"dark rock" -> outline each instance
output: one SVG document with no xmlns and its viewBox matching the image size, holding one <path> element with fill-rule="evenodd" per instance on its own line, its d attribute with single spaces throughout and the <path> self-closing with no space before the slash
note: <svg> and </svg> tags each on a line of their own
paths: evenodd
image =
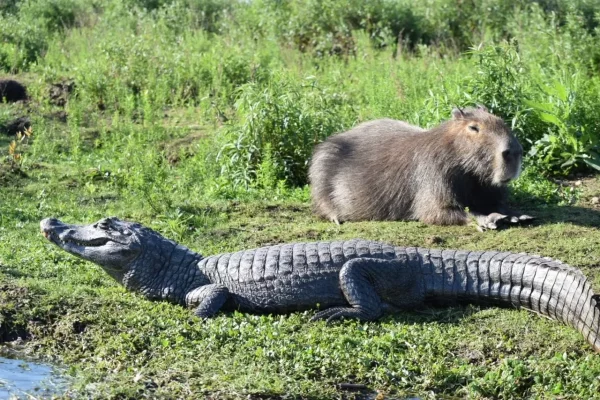
<svg viewBox="0 0 600 400">
<path fill-rule="evenodd" d="M 6 79 L 2 79 L 0 82 L 0 102 L 4 101 L 9 102 L 14 102 L 18 101 L 27 100 L 27 92 L 25 86 L 18 82 L 14 80 Z"/>
<path fill-rule="evenodd" d="M 74 321 L 72 326 L 73 330 L 73 333 L 78 334 L 83 333 L 85 330 L 87 326 L 87 323 L 77 320 L 78 321 Z"/>
<path fill-rule="evenodd" d="M 22 133 L 26 130 L 31 127 L 31 123 L 28 117 L 20 117 L 15 119 L 4 124 L 0 124 L 0 132 L 6 135 L 11 136 L 15 135 L 20 132 Z"/>
<path fill-rule="evenodd" d="M 50 88 L 49 93 L 50 102 L 55 105 L 62 107 L 66 104 L 69 95 L 74 91 L 75 87 L 75 82 L 71 80 L 65 80 L 60 82 L 52 84 Z"/>
</svg>

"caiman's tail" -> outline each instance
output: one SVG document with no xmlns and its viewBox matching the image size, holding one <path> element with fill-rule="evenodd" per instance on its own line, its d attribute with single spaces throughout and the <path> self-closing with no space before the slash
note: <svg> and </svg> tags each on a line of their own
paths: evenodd
<svg viewBox="0 0 600 400">
<path fill-rule="evenodd" d="M 598 352 L 600 352 L 600 295 L 595 295 L 591 284 L 581 271 L 556 260 L 531 255 L 502 252 L 471 252 L 465 251 L 416 249 L 425 274 L 426 295 L 436 299 L 453 298 L 463 298 L 470 302 L 494 302 L 521 308 L 525 308 L 563 322 L 577 329 Z"/>
</svg>

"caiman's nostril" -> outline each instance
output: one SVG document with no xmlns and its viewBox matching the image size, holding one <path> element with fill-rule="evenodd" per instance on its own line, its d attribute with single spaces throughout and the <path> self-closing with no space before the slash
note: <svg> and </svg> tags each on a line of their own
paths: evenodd
<svg viewBox="0 0 600 400">
<path fill-rule="evenodd" d="M 50 238 L 50 235 L 54 230 L 60 223 L 59 219 L 53 218 L 45 218 L 47 219 L 43 219 L 40 223 L 40 230 L 43 235 L 48 239 Z"/>
<path fill-rule="evenodd" d="M 53 229 L 52 228 L 60 221 L 55 218 L 45 218 L 47 219 L 43 219 L 40 223 L 40 229 L 42 232 L 46 232 Z"/>
<path fill-rule="evenodd" d="M 76 234 L 76 230 L 72 229 L 68 229 L 65 233 L 60 236 L 67 236 L 71 237 L 75 235 Z"/>
</svg>

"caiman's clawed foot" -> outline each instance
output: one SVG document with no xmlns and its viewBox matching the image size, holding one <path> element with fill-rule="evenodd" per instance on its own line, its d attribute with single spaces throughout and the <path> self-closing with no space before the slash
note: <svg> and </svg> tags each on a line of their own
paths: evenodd
<svg viewBox="0 0 600 400">
<path fill-rule="evenodd" d="M 524 215 L 520 215 L 516 216 L 518 219 L 517 223 L 518 222 L 530 222 L 535 219 L 535 217 L 523 214 Z"/>
<path fill-rule="evenodd" d="M 522 214 L 512 214 L 508 215 L 497 213 L 492 213 L 488 215 L 481 215 L 476 217 L 477 229 L 481 232 L 488 230 L 496 230 L 506 226 L 511 225 L 523 223 L 528 223 L 532 221 L 534 217 L 528 215 Z"/>
<path fill-rule="evenodd" d="M 509 217 L 503 214 L 497 213 L 490 213 L 492 214 L 479 216 L 476 218 L 477 224 L 477 229 L 481 232 L 488 230 L 496 230 L 500 225 L 503 222 Z"/>
</svg>

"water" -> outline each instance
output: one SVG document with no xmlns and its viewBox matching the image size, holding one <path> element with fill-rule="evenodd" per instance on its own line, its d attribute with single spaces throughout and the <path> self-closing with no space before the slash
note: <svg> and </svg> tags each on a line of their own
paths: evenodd
<svg viewBox="0 0 600 400">
<path fill-rule="evenodd" d="M 66 384 L 66 380 L 58 375 L 55 368 L 46 364 L 15 359 L 0 357 L 0 400 L 11 399 L 9 400 L 21 399 L 42 398 L 60 394 L 64 391 Z"/>
</svg>

